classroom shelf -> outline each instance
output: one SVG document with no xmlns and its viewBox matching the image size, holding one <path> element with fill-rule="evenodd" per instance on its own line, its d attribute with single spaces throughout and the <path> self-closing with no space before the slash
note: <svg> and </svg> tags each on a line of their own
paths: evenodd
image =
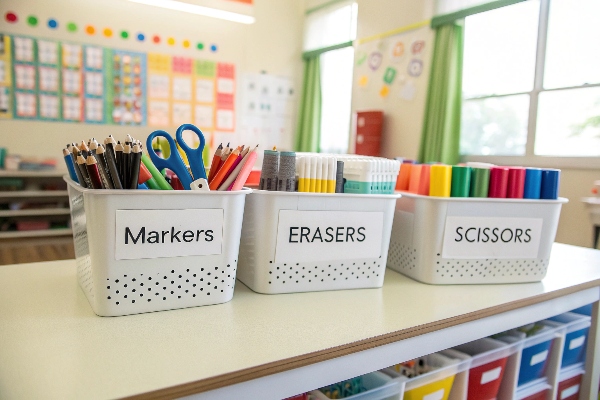
<svg viewBox="0 0 600 400">
<path fill-rule="evenodd" d="M 12 199 L 19 198 L 40 198 L 63 197 L 68 197 L 68 191 L 64 190 L 46 190 L 48 191 L 40 190 L 24 190 L 22 191 L 0 191 L 0 202 L 4 198 L 8 198 Z"/>
<path fill-rule="evenodd" d="M 554 244 L 548 274 L 542 282 L 498 285 L 425 285 L 387 269 L 383 288 L 274 295 L 260 295 L 238 282 L 232 302 L 217 305 L 110 318 L 96 317 L 77 283 L 75 260 L 69 260 L 0 267 L 0 335 L 3 339 L 0 356 L 5 361 L 0 367 L 0 386 L 6 398 L 119 398 L 129 396 L 141 398 L 177 398 L 195 394 L 194 399 L 283 398 L 386 367 L 393 364 L 444 349 L 555 315 L 594 302 L 590 335 L 583 396 L 589 399 L 590 387 L 597 388 L 600 369 L 600 345 L 597 337 L 600 290 L 600 251 L 558 244 Z"/>
<path fill-rule="evenodd" d="M 8 170 L 0 170 L 0 178 L 42 178 L 55 177 L 60 178 L 69 173 L 65 170 L 58 170 L 38 171 L 14 170 L 16 171 Z"/>
<path fill-rule="evenodd" d="M 61 236 L 72 235 L 72 228 L 58 228 L 56 229 L 33 230 L 23 231 L 8 231 L 0 232 L 0 239 L 22 238 L 29 237 L 42 237 Z"/>
<path fill-rule="evenodd" d="M 69 208 L 47 208 L 43 209 L 33 209 L 11 210 L 0 210 L 0 217 L 9 217 L 32 216 L 41 216 L 64 215 L 69 215 L 70 213 Z"/>
</svg>

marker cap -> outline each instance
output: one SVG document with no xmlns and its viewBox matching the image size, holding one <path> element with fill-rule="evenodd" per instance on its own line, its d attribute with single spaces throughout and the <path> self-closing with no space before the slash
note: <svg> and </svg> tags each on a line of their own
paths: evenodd
<svg viewBox="0 0 600 400">
<path fill-rule="evenodd" d="M 493 198 L 506 198 L 508 185 L 508 173 L 509 169 L 506 167 L 494 167 L 490 169 L 490 179 L 489 184 L 488 197 Z"/>
<path fill-rule="evenodd" d="M 525 177 L 524 190 L 523 198 L 530 199 L 539 199 L 540 197 L 541 188 L 542 170 L 538 168 L 527 168 L 525 173 Z"/>
<path fill-rule="evenodd" d="M 557 199 L 558 197 L 559 186 L 560 178 L 560 170 L 556 169 L 543 169 L 542 172 L 541 184 L 540 199 Z"/>
<path fill-rule="evenodd" d="M 525 181 L 526 170 L 521 167 L 510 167 L 508 173 L 507 198 L 523 198 Z"/>
<path fill-rule="evenodd" d="M 452 166 L 452 174 L 451 193 L 451 197 L 469 197 L 471 180 L 472 168 L 467 166 Z"/>
</svg>

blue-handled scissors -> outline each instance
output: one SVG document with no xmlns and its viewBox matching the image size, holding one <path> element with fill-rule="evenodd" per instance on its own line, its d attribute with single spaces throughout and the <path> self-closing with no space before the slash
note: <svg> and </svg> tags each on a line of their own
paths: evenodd
<svg viewBox="0 0 600 400">
<path fill-rule="evenodd" d="M 151 133 L 147 139 L 146 146 L 151 159 L 155 166 L 160 170 L 166 168 L 174 172 L 177 176 L 186 190 L 189 190 L 192 181 L 202 178 L 207 179 L 206 173 L 202 156 L 203 150 L 205 146 L 205 138 L 201 130 L 192 124 L 182 124 L 176 131 L 175 140 L 165 130 L 157 130 Z M 163 158 L 156 154 L 152 146 L 152 142 L 157 137 L 162 137 L 166 139 L 169 144 L 170 154 L 168 158 Z M 183 137 L 183 131 L 189 130 L 195 133 L 199 139 L 199 146 L 195 149 L 188 146 Z M 177 144 L 187 156 L 192 175 L 191 177 L 186 165 L 180 155 L 177 149 Z"/>
</svg>

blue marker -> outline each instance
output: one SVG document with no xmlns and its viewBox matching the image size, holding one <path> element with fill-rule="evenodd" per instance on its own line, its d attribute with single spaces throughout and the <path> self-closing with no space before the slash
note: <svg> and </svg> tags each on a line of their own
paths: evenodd
<svg viewBox="0 0 600 400">
<path fill-rule="evenodd" d="M 526 168 L 525 182 L 524 187 L 524 192 L 523 199 L 539 199 L 540 197 L 541 186 L 542 174 L 542 170 L 538 168 Z"/>
<path fill-rule="evenodd" d="M 560 178 L 560 170 L 556 169 L 543 169 L 542 172 L 541 186 L 540 199 L 557 199 L 558 197 L 559 186 Z"/>
</svg>

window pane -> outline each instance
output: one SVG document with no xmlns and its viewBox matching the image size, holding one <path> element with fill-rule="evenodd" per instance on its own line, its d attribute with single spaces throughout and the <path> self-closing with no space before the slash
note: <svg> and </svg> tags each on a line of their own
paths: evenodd
<svg viewBox="0 0 600 400">
<path fill-rule="evenodd" d="M 532 0 L 470 16 L 465 19 L 464 61 L 463 66 L 463 96 L 467 98 L 476 96 L 496 94 L 506 94 L 531 91 L 533 87 L 535 67 L 536 46 L 539 12 L 539 0 Z"/>
<path fill-rule="evenodd" d="M 546 56 L 546 61 L 544 83 L 545 88 L 551 88 L 577 86 L 585 84 L 600 83 L 600 53 L 597 48 L 600 38 L 600 24 L 598 20 L 600 13 L 600 0 L 552 0 L 550 7 L 550 12 Z"/>
<path fill-rule="evenodd" d="M 527 136 L 529 101 L 529 95 L 516 95 L 512 96 L 467 100 L 463 102 L 461 128 L 460 153 L 466 155 L 524 155 Z"/>
<path fill-rule="evenodd" d="M 353 1 L 345 1 L 312 13 L 307 15 L 305 22 L 304 51 L 308 51 L 343 43 L 356 39 L 356 28 L 357 6 Z"/>
<path fill-rule="evenodd" d="M 321 55 L 321 71 L 322 105 L 320 149 L 322 152 L 341 153 L 346 153 L 348 149 L 351 115 L 351 102 L 353 63 L 354 51 L 353 46 L 341 49 L 327 52 Z"/>
<path fill-rule="evenodd" d="M 538 109 L 538 116 L 535 147 L 535 154 L 549 156 L 600 156 L 600 88 L 587 88 L 546 92 L 540 93 Z"/>
</svg>

